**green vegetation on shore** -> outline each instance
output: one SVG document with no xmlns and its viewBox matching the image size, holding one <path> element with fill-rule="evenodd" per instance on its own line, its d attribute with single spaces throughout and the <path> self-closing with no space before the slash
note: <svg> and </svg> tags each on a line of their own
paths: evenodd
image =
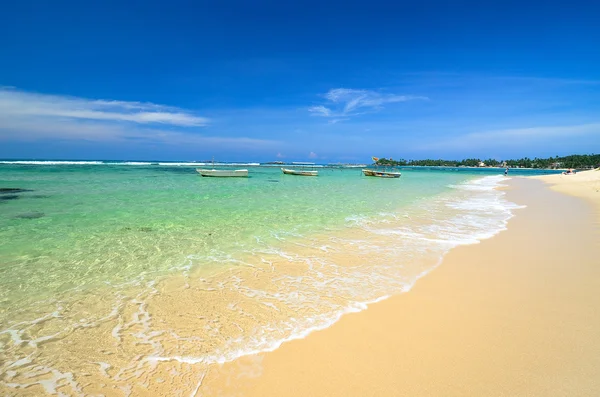
<svg viewBox="0 0 600 397">
<path fill-rule="evenodd" d="M 465 167 L 477 167 L 482 165 L 494 167 L 529 168 L 541 168 L 545 169 L 562 168 L 574 168 L 578 169 L 595 168 L 600 167 L 600 154 L 592 154 L 588 155 L 572 155 L 561 157 L 537 158 L 531 159 L 527 157 L 519 159 L 502 160 L 490 159 L 485 160 L 474 158 L 459 160 L 444 160 L 440 159 L 436 160 L 432 159 L 418 160 L 397 160 L 382 158 L 378 160 L 375 164 L 389 166 L 428 166 Z"/>
</svg>

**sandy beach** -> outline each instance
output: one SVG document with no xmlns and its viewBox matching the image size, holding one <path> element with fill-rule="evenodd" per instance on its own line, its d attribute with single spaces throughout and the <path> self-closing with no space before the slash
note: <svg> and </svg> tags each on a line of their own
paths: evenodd
<svg viewBox="0 0 600 397">
<path fill-rule="evenodd" d="M 600 169 L 594 169 L 596 170 L 584 171 L 569 175 L 558 174 L 554 175 L 535 176 L 531 178 L 539 179 L 545 182 L 553 189 L 559 192 L 583 198 L 591 202 L 600 217 Z"/>
<path fill-rule="evenodd" d="M 600 267 L 600 232 L 594 212 L 600 213 L 598 186 L 600 172 L 591 171 L 570 176 L 546 176 L 539 178 L 552 185 L 552 191 L 542 182 L 529 178 L 511 178 L 507 194 L 508 199 L 527 208 L 516 210 L 516 216 L 509 221 L 508 230 L 478 244 L 454 248 L 444 259 L 438 268 L 417 282 L 411 291 L 372 305 L 363 312 L 347 315 L 328 329 L 312 333 L 304 339 L 286 343 L 273 352 L 249 356 L 209 369 L 196 395 L 261 396 L 600 396 Z"/>
</svg>

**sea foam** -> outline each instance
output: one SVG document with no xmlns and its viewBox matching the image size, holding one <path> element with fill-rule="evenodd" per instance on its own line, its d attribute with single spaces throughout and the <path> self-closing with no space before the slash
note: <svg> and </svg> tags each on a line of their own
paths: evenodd
<svg viewBox="0 0 600 397">
<path fill-rule="evenodd" d="M 291 230 L 272 230 L 271 239 L 258 238 L 240 254 L 213 249 L 207 254 L 186 254 L 184 262 L 171 266 L 186 279 L 174 290 L 143 279 L 153 273 L 149 269 L 140 278 L 121 283 L 106 283 L 114 295 L 105 313 L 96 319 L 66 324 L 68 307 L 25 323 L 11 324 L 0 333 L 7 341 L 3 347 L 13 355 L 0 369 L 19 368 L 27 378 L 12 376 L 6 386 L 12 390 L 39 384 L 49 393 L 55 392 L 59 385 L 69 386 L 73 395 L 82 394 L 81 387 L 71 373 L 50 367 L 29 367 L 42 353 L 37 344 L 45 343 L 49 345 L 83 330 L 93 331 L 104 325 L 107 330 L 110 344 L 97 349 L 112 353 L 87 359 L 95 364 L 95 372 L 102 382 L 128 388 L 135 378 L 143 377 L 146 386 L 158 363 L 174 362 L 203 366 L 230 361 L 245 355 L 274 350 L 287 341 L 304 338 L 312 332 L 329 327 L 346 314 L 358 312 L 392 295 L 409 291 L 418 280 L 440 264 L 444 255 L 455 246 L 477 243 L 504 230 L 515 209 L 522 207 L 508 201 L 500 187 L 505 177 L 484 177 L 449 186 L 446 192 L 403 208 L 397 212 L 383 211 L 370 216 L 359 214 L 347 217 L 345 226 L 314 237 Z M 39 328 L 49 321 L 65 321 L 62 333 L 48 332 L 29 337 L 27 332 L 34 327 Z M 110 359 L 126 348 L 130 355 L 131 363 L 120 367 Z M 216 271 L 201 278 L 190 270 L 212 266 Z M 52 359 L 59 360 L 59 351 Z M 190 326 L 180 329 L 177 324 Z"/>
<path fill-rule="evenodd" d="M 310 305 L 311 300 L 300 299 L 298 293 L 309 286 L 313 289 L 305 290 L 302 294 L 320 293 L 323 299 L 326 290 L 350 296 L 360 289 L 359 285 L 380 286 L 379 290 L 375 289 L 374 296 L 367 298 L 367 293 L 362 294 L 364 300 L 353 300 L 344 305 L 332 306 L 330 310 L 303 318 L 294 317 L 277 324 L 266 324 L 256 333 L 234 341 L 217 349 L 214 353 L 201 356 L 174 355 L 170 356 L 149 356 L 148 360 L 181 362 L 191 364 L 203 364 L 222 363 L 234 360 L 242 356 L 275 350 L 285 342 L 303 338 L 314 331 L 325 329 L 339 320 L 344 314 L 357 312 L 367 309 L 369 305 L 386 299 L 393 294 L 409 291 L 419 279 L 441 264 L 443 256 L 452 248 L 460 245 L 473 244 L 493 236 L 506 228 L 507 221 L 513 216 L 512 209 L 524 208 L 504 199 L 504 192 L 497 190 L 504 178 L 486 177 L 449 187 L 454 190 L 468 194 L 450 194 L 422 204 L 423 217 L 431 222 L 420 220 L 405 227 L 391 222 L 406 219 L 394 213 L 380 213 L 379 219 L 351 215 L 347 219 L 349 229 L 359 228 L 367 232 L 368 239 L 353 240 L 346 236 L 330 238 L 326 252 L 336 250 L 336 245 L 343 244 L 356 246 L 368 256 L 385 253 L 385 259 L 398 262 L 369 268 L 358 272 L 321 260 L 320 267 L 338 267 L 338 276 L 333 276 L 336 272 L 317 272 L 312 276 L 296 277 L 281 275 L 278 280 L 288 286 L 275 293 L 259 290 L 245 289 L 240 280 L 235 284 L 238 291 L 250 299 L 258 300 L 275 310 L 279 310 L 276 305 L 264 301 L 277 302 L 289 308 Z M 399 264 L 405 260 L 404 255 L 418 255 L 420 251 L 433 250 L 436 256 L 426 268 L 422 268 L 408 277 L 401 277 L 404 267 Z M 310 262 L 320 259 L 316 257 L 303 257 L 285 250 L 272 248 L 254 251 L 254 255 L 274 256 L 289 262 Z M 397 237 L 397 245 L 391 248 L 378 245 L 377 236 Z M 287 329 L 281 337 L 274 337 L 269 334 L 274 330 Z M 449 216 L 444 216 L 448 209 L 454 210 Z M 273 263 L 263 257 L 263 262 Z M 301 245 L 310 247 L 310 242 Z"/>
</svg>

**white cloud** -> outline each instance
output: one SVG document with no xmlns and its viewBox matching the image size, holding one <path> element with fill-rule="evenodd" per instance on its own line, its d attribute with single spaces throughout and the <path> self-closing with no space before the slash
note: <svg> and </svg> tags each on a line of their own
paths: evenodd
<svg viewBox="0 0 600 397">
<path fill-rule="evenodd" d="M 329 119 L 328 122 L 330 124 L 334 124 L 345 121 L 349 120 L 349 118 L 337 118 L 333 119 Z"/>
<path fill-rule="evenodd" d="M 372 112 L 382 109 L 384 104 L 394 103 L 420 99 L 425 100 L 429 98 L 425 97 L 401 95 L 381 93 L 375 91 L 339 88 L 328 91 L 324 96 L 329 102 L 329 107 L 322 105 L 312 106 L 307 109 L 312 115 L 324 117 L 332 117 L 336 119 L 332 123 L 346 120 L 349 116 L 353 116 L 367 112 Z"/>
<path fill-rule="evenodd" d="M 282 153 L 278 152 L 276 156 L 278 158 L 283 158 L 285 157 Z"/>
<path fill-rule="evenodd" d="M 309 154 L 309 158 L 312 159 L 316 159 L 318 157 L 316 153 L 311 151 Z"/>
<path fill-rule="evenodd" d="M 322 116 L 327 117 L 331 116 L 332 111 L 324 106 L 320 105 L 318 106 L 313 106 L 308 109 L 313 114 Z"/>
<path fill-rule="evenodd" d="M 209 136 L 200 134 L 195 132 L 168 130 L 101 122 L 91 122 L 79 120 L 67 120 L 61 119 L 44 122 L 34 119 L 13 120 L 5 119 L 0 114 L 0 141 L 26 141 L 53 140 L 103 142 L 120 142 L 133 141 L 169 145 L 210 145 L 214 146 L 225 145 L 229 147 L 253 149 L 257 147 L 266 148 L 282 145 L 279 141 L 246 137 Z"/>
<path fill-rule="evenodd" d="M 47 119 L 58 118 L 104 121 L 113 122 L 127 122 L 139 124 L 161 124 L 182 127 L 192 127 L 205 126 L 208 122 L 207 118 L 197 116 L 188 111 L 172 107 L 150 103 L 98 100 L 93 100 L 82 98 L 34 93 L 5 88 L 0 90 L 0 115 L 3 119 L 30 118 L 34 117 Z"/>
<path fill-rule="evenodd" d="M 198 132 L 198 127 L 206 126 L 208 119 L 178 108 L 150 103 L 98 100 L 23 92 L 13 89 L 0 88 L 0 141 L 11 141 L 32 142 L 42 140 L 84 141 L 93 142 L 140 142 L 165 145 L 226 145 L 233 148 L 245 148 L 252 149 L 258 147 L 267 148 L 282 144 L 278 141 L 235 136 L 207 136 Z"/>
</svg>

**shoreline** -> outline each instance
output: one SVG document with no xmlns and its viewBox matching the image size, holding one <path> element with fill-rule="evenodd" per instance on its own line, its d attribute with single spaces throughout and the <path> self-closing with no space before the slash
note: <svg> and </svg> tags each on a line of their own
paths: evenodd
<svg viewBox="0 0 600 397">
<path fill-rule="evenodd" d="M 287 380 L 300 395 L 373 395 L 369 387 L 377 386 L 382 392 L 374 395 L 394 395 L 395 386 L 386 384 L 390 379 L 378 379 L 372 368 L 382 373 L 401 374 L 398 358 L 415 347 L 397 338 L 406 333 L 405 325 L 410 324 L 409 330 L 414 328 L 412 317 L 406 317 L 405 302 L 418 301 L 408 306 L 414 314 L 424 309 L 425 315 L 438 309 L 428 307 L 429 300 L 423 298 L 422 288 L 435 282 L 441 292 L 438 300 L 443 301 L 454 296 L 453 282 L 460 281 L 459 276 L 478 284 L 482 280 L 472 277 L 481 263 L 486 263 L 489 258 L 501 257 L 504 252 L 490 254 L 487 250 L 478 257 L 471 250 L 495 241 L 505 234 L 514 234 L 513 223 L 519 204 L 531 204 L 526 200 L 534 199 L 543 204 L 547 214 L 540 218 L 544 223 L 548 219 L 569 221 L 570 215 L 556 210 L 563 207 L 575 212 L 576 222 L 565 228 L 561 224 L 553 229 L 561 232 L 560 243 L 571 248 L 570 241 L 581 233 L 588 235 L 589 218 L 583 213 L 590 210 L 575 198 L 567 205 L 551 197 L 547 206 L 545 194 L 552 193 L 538 178 L 507 178 L 486 176 L 472 179 L 461 190 L 467 194 L 453 206 L 446 201 L 450 197 L 458 199 L 455 194 L 441 195 L 436 202 L 432 201 L 418 212 L 410 211 L 411 233 L 404 235 L 402 226 L 406 221 L 396 224 L 390 219 L 372 224 L 364 223 L 365 230 L 352 228 L 334 238 L 329 233 L 327 239 L 315 237 L 312 244 L 291 241 L 287 250 L 261 253 L 261 258 L 266 261 L 264 267 L 243 258 L 238 262 L 243 265 L 229 275 L 232 287 L 241 288 L 248 293 L 247 300 L 242 300 L 227 287 L 217 291 L 209 287 L 213 284 L 202 275 L 185 272 L 179 277 L 153 285 L 145 296 L 137 295 L 131 304 L 119 306 L 115 315 L 119 323 L 113 328 L 110 322 L 96 324 L 90 329 L 94 336 L 96 351 L 91 350 L 84 356 L 65 356 L 69 361 L 60 361 L 58 369 L 63 372 L 78 367 L 85 378 L 77 378 L 72 385 L 74 393 L 81 386 L 86 393 L 105 394 L 117 389 L 129 390 L 135 395 L 150 392 L 157 395 L 172 394 L 175 390 L 186 395 L 273 395 L 289 395 L 285 388 L 273 389 L 273 384 L 282 374 L 271 376 L 272 369 L 287 365 L 289 361 L 297 363 L 296 367 L 288 367 L 288 371 L 310 374 L 306 379 L 317 385 L 312 389 L 303 389 L 303 385 L 296 386 L 296 377 Z M 303 277 L 298 265 L 310 265 L 312 261 L 289 260 L 293 258 L 327 258 L 342 265 L 336 272 L 347 266 L 350 270 L 336 274 L 345 282 L 328 284 L 329 294 L 322 294 L 321 301 L 306 301 L 298 312 L 302 317 L 280 305 L 273 306 L 268 298 L 264 306 L 254 307 L 256 290 L 264 290 L 267 298 L 278 291 L 263 289 L 271 270 L 284 266 L 280 271 L 301 287 L 321 279 Z M 427 268 L 411 274 L 416 277 L 408 285 L 405 279 L 397 280 L 400 284 L 379 297 L 363 301 L 353 301 L 338 315 L 325 324 L 320 316 L 299 323 L 308 313 L 309 305 L 318 303 L 337 304 L 360 290 L 371 294 L 397 276 L 397 270 L 405 271 L 404 265 L 414 266 L 417 262 Z M 301 326 L 305 331 L 284 337 L 275 344 L 258 334 L 244 333 L 261 348 L 242 351 L 244 330 L 253 330 L 252 316 L 259 316 L 273 325 L 284 317 L 292 320 L 282 325 Z M 16 382 L 9 386 L 27 396 L 57 388 L 66 393 L 70 386 L 60 377 L 49 381 L 33 379 L 19 385 L 25 372 L 10 370 L 6 379 Z M 50 351 L 61 346 L 67 351 L 79 352 L 85 346 L 78 344 L 90 335 L 77 332 L 74 339 L 61 344 L 45 344 L 44 349 L 56 358 L 62 353 Z M 453 225 L 462 225 L 457 236 L 454 229 L 445 227 L 443 222 L 422 222 L 432 219 L 429 212 L 432 208 L 443 209 L 445 216 L 454 209 L 458 218 L 444 218 Z M 137 349 L 135 341 L 141 337 L 157 346 L 144 358 L 127 361 Z M 224 345 L 228 350 L 221 349 L 209 339 L 200 339 L 197 332 L 208 325 L 217 332 L 215 342 L 228 339 L 237 344 Z M 382 261 L 374 263 L 369 241 L 380 248 L 390 248 L 389 257 Z M 173 340 L 153 331 L 150 320 L 167 329 L 178 329 Z M 329 379 L 322 379 L 324 375 L 336 377 L 341 368 L 345 374 L 336 388 L 326 390 Z M 233 317 L 215 317 L 214 323 L 205 320 L 208 313 L 224 313 L 233 309 L 239 314 Z M 402 265 L 390 265 L 391 273 L 372 273 L 378 266 L 397 262 L 397 258 L 405 258 Z M 465 271 L 462 261 L 447 262 L 455 256 L 454 252 L 466 252 L 466 260 L 472 268 Z M 433 248 L 440 240 L 450 244 L 437 259 Z M 504 208 L 502 227 L 496 229 L 495 222 L 486 222 L 502 214 L 497 212 L 499 206 Z M 128 374 L 142 373 L 143 368 L 149 369 L 134 383 L 123 383 Z M 486 223 L 468 232 L 463 225 L 473 223 L 473 217 L 481 219 L 474 224 Z M 327 367 L 312 372 L 313 357 L 320 363 L 329 363 Z M 343 287 L 353 279 L 368 280 L 349 289 Z M 415 255 L 400 256 L 404 251 L 398 248 L 407 244 Z M 540 239 L 552 228 L 546 227 L 533 233 Z M 363 373 L 370 374 L 362 386 L 354 384 Z M 477 192 L 482 190 L 501 191 L 496 194 L 482 196 Z M 357 272 L 355 265 L 372 263 L 376 268 L 366 267 Z M 473 294 L 473 300 L 480 300 L 489 291 L 483 290 L 483 294 Z M 326 344 L 315 345 L 314 340 L 319 340 L 327 334 Z M 493 180 L 502 181 L 495 189 L 488 185 Z M 443 317 L 453 308 L 447 308 L 436 315 Z M 421 328 L 415 335 L 428 334 L 428 329 Z M 448 273 L 447 266 L 459 271 L 456 275 Z M 456 289 L 468 291 L 473 285 L 460 286 Z M 439 390 L 438 395 L 453 395 L 446 390 Z M 519 232 L 522 239 L 530 239 L 528 233 Z M 473 317 L 485 317 L 485 313 L 476 312 Z M 418 363 L 421 358 L 417 356 L 408 359 Z M 176 355 L 180 351 L 191 352 L 185 356 Z M 368 368 L 360 368 L 361 363 L 370 363 Z M 460 341 L 450 341 L 449 345 L 460 345 Z M 438 328 L 445 330 L 449 324 L 441 324 Z M 429 357 L 436 357 L 437 352 L 428 352 Z M 410 373 L 408 377 L 419 377 L 419 373 Z M 353 244 L 358 239 L 363 242 L 362 246 Z M 355 387 L 350 390 L 344 388 L 346 384 Z M 410 395 L 420 395 L 416 388 Z M 444 204 L 442 208 L 437 208 L 437 201 Z M 441 340 L 449 335 L 443 334 L 437 337 Z M 289 353 L 293 346 L 300 350 Z M 560 290 L 563 286 L 556 284 L 555 289 Z M 236 284 L 245 279 L 245 285 Z M 339 337 L 340 327 L 345 330 Z M 524 248 L 520 252 L 529 255 Z M 391 214 L 381 213 L 384 218 Z M 359 217 L 352 222 L 361 222 Z M 391 351 L 397 354 L 390 358 Z M 435 227 L 431 231 L 426 225 Z M 135 331 L 134 338 L 129 337 Z M 531 192 L 530 185 L 535 187 Z"/>
<path fill-rule="evenodd" d="M 247 357 L 274 352 L 282 346 L 290 342 L 304 339 L 313 333 L 323 331 L 331 327 L 347 315 L 360 313 L 374 305 L 400 294 L 409 292 L 419 280 L 428 275 L 441 265 L 445 256 L 453 249 L 460 246 L 468 246 L 493 237 L 506 229 L 507 223 L 515 214 L 509 211 L 509 216 L 502 220 L 495 230 L 474 236 L 472 240 L 454 243 L 452 247 L 444 249 L 434 260 L 420 258 L 419 263 L 427 268 L 416 275 L 409 284 L 404 284 L 395 292 L 387 291 L 381 295 L 364 300 L 348 302 L 340 311 L 331 313 L 325 322 L 320 324 L 313 323 L 313 326 L 295 331 L 286 337 L 270 341 L 267 345 L 260 348 L 250 348 L 235 350 L 234 355 L 228 354 L 220 356 L 212 356 L 212 360 L 193 356 L 175 356 L 167 357 L 153 356 L 149 357 L 149 361 L 158 362 L 177 362 L 181 364 L 201 364 L 210 366 L 226 364 L 243 360 Z M 316 247 L 312 246 L 308 247 L 298 241 L 291 241 L 291 246 L 303 246 L 303 250 L 290 252 L 296 254 L 300 252 L 310 257 L 309 253 L 326 255 L 322 252 L 316 252 Z M 355 229 L 354 233 L 337 233 L 336 237 L 345 237 L 350 239 L 357 237 Z M 519 205 L 514 207 L 512 202 L 502 202 L 506 209 L 520 209 Z M 326 244 L 331 235 L 327 238 L 321 235 L 313 239 Z M 471 181 L 482 181 L 492 176 L 472 177 Z M 171 292 L 182 293 L 178 286 L 174 288 L 160 288 L 164 290 L 172 290 Z M 501 182 L 493 190 L 503 190 L 507 187 Z M 354 261 L 353 256 L 358 253 L 348 254 L 345 260 Z M 190 278 L 202 278 L 198 273 Z M 293 268 L 288 268 L 289 272 L 294 272 Z M 221 273 L 227 273 L 227 270 L 220 270 Z M 493 181 L 494 185 L 499 181 Z M 252 274 L 246 274 L 250 278 Z"/>
<path fill-rule="evenodd" d="M 345 313 L 364 310 L 366 304 L 413 284 L 412 277 L 420 278 L 424 268 L 431 270 L 439 261 L 439 251 L 447 252 L 449 245 L 463 244 L 497 233 L 497 225 L 503 229 L 510 210 L 506 211 L 493 187 L 501 177 L 452 178 L 435 200 L 418 201 L 419 205 L 405 213 L 379 213 L 375 222 L 369 217 L 352 217 L 349 224 L 335 233 L 313 236 L 310 243 L 290 240 L 284 250 L 275 249 L 235 260 L 240 266 L 218 271 L 224 275 L 219 284 L 205 274 L 185 271 L 178 277 L 142 286 L 142 290 L 120 290 L 125 298 L 117 297 L 117 305 L 109 306 L 114 300 L 95 300 L 95 294 L 76 301 L 82 307 L 94 305 L 108 315 L 72 325 L 73 331 L 44 345 L 39 357 L 50 358 L 52 366 L 62 374 L 75 374 L 73 383 L 67 384 L 61 377 L 48 381 L 43 377 L 28 377 L 31 366 L 15 358 L 15 364 L 24 367 L 19 370 L 11 370 L 1 385 L 30 396 L 56 389 L 76 393 L 80 387 L 88 394 L 109 394 L 116 388 L 131 388 L 133 395 L 151 391 L 155 394 L 170 394 L 176 390 L 191 394 L 208 365 L 238 356 L 277 348 L 286 337 L 287 333 L 305 329 L 300 338 L 317 329 L 326 329 L 342 315 L 331 318 L 331 308 L 341 307 Z M 41 330 L 35 329 L 27 335 L 34 343 L 45 340 L 48 329 L 70 329 L 61 325 L 62 317 L 57 313 Z M 267 336 L 254 332 L 256 323 L 268 325 Z M 393 265 L 401 252 L 407 253 L 400 274 L 398 265 Z M 466 203 L 479 209 L 475 218 L 464 209 Z M 13 339 L 7 346 L 21 347 L 20 339 Z M 400 237 L 401 225 L 408 226 L 408 233 Z M 123 382 L 135 374 L 139 379 L 132 383 Z M 176 330 L 176 334 L 163 333 L 161 329 Z M 286 301 L 287 291 L 297 294 Z M 497 221 L 488 223 L 492 213 Z"/>
<path fill-rule="evenodd" d="M 323 168 L 363 168 L 384 167 L 416 169 L 445 169 L 449 168 L 465 170 L 492 170 L 503 171 L 506 167 L 500 166 L 454 166 L 450 165 L 444 166 L 410 165 L 397 165 L 354 163 L 345 163 L 341 164 L 331 163 L 325 163 L 277 162 L 235 161 L 230 162 L 224 161 L 213 162 L 209 160 L 191 160 L 187 161 L 181 160 L 176 161 L 160 160 L 67 160 L 37 159 L 0 159 L 0 165 L 133 165 L 146 166 L 150 165 L 157 166 L 189 166 L 189 167 L 210 165 L 225 166 L 271 167 L 279 167 L 283 165 L 292 166 L 305 166 Z M 544 168 L 522 167 L 508 167 L 511 170 L 516 171 L 523 170 L 539 172 L 542 175 L 553 175 L 569 169 L 570 168 Z M 578 172 L 583 172 L 594 169 L 586 168 Z"/>
<path fill-rule="evenodd" d="M 414 314 L 422 309 L 426 309 L 418 318 L 431 324 L 447 316 L 437 307 L 426 308 L 438 289 L 444 291 L 438 306 L 447 298 L 456 299 L 456 293 L 448 283 L 461 282 L 453 272 L 465 276 L 463 263 L 456 264 L 457 258 L 465 257 L 462 261 L 470 263 L 473 272 L 473 261 L 478 262 L 484 257 L 502 256 L 502 252 L 490 253 L 504 243 L 500 240 L 513 240 L 520 230 L 531 226 L 532 212 L 540 212 L 534 200 L 532 209 L 518 210 L 530 215 L 511 218 L 509 230 L 474 245 L 456 247 L 445 256 L 442 264 L 415 285 L 409 293 L 395 296 L 370 306 L 368 310 L 344 316 L 329 328 L 311 333 L 305 338 L 286 343 L 273 352 L 244 357 L 226 364 L 211 366 L 197 395 L 237 394 L 242 395 L 407 395 L 393 392 L 396 387 L 411 389 L 410 395 L 431 395 L 426 391 L 445 385 L 436 391 L 438 395 L 463 395 L 453 378 L 444 378 L 451 368 L 440 368 L 430 361 L 451 357 L 460 369 L 474 360 L 459 360 L 446 349 L 446 354 L 432 351 L 426 347 L 437 340 L 428 340 L 427 336 L 432 330 L 415 327 L 424 323 L 414 324 L 407 330 L 399 323 L 394 320 L 396 316 L 406 319 L 407 307 Z M 522 185 L 534 183 L 530 181 L 514 180 L 507 194 L 517 197 L 517 204 L 529 204 L 527 195 L 547 196 L 550 192 L 540 184 L 536 189 Z M 444 383 L 435 382 L 426 389 L 424 383 L 394 380 L 392 374 L 405 375 L 431 384 L 422 377 L 431 371 L 410 371 L 407 362 L 433 366 Z M 565 201 L 574 200 L 568 208 L 581 221 L 589 209 L 577 205 L 578 200 L 558 195 L 552 201 L 559 206 Z M 399 336 L 408 336 L 410 330 L 420 331 L 411 336 L 425 334 L 424 340 L 416 340 L 409 344 Z M 409 355 L 410 359 L 397 359 L 407 354 L 407 349 L 414 352 L 416 346 L 421 346 L 421 353 L 428 352 L 429 362 L 420 354 Z M 505 385 L 501 388 L 478 389 L 486 395 L 500 395 L 500 390 L 509 387 Z M 432 332 L 440 340 L 448 339 L 453 333 L 449 332 Z M 481 328 L 482 324 L 474 321 L 473 327 L 465 327 L 461 332 Z M 589 382 L 589 390 L 600 391 L 599 383 Z M 486 272 L 499 273 L 506 269 L 486 268 Z M 502 354 L 490 354 L 489 360 L 502 359 Z M 589 261 L 590 253 L 583 250 L 582 258 Z M 600 333 L 600 323 L 595 322 L 592 328 Z M 451 323 L 437 324 L 443 327 L 457 328 Z M 527 324 L 521 320 L 513 323 L 521 327 Z M 527 334 L 514 336 L 527 339 L 532 335 Z M 597 343 L 591 350 L 600 354 Z M 390 351 L 396 351 L 398 357 L 390 357 Z M 482 336 L 475 332 L 472 337 L 476 340 Z M 365 331 L 370 337 L 358 336 Z M 508 371 L 508 365 L 497 369 Z M 579 238 L 579 244 L 588 240 Z M 457 346 L 455 339 L 449 345 Z M 292 376 L 302 372 L 302 377 Z M 391 374 L 383 377 L 377 373 Z M 465 393 L 469 395 L 484 395 L 475 393 Z M 433 291 L 431 285 L 438 285 Z M 520 389 L 514 389 L 518 396 Z M 367 368 L 363 363 L 371 363 Z"/>
</svg>

